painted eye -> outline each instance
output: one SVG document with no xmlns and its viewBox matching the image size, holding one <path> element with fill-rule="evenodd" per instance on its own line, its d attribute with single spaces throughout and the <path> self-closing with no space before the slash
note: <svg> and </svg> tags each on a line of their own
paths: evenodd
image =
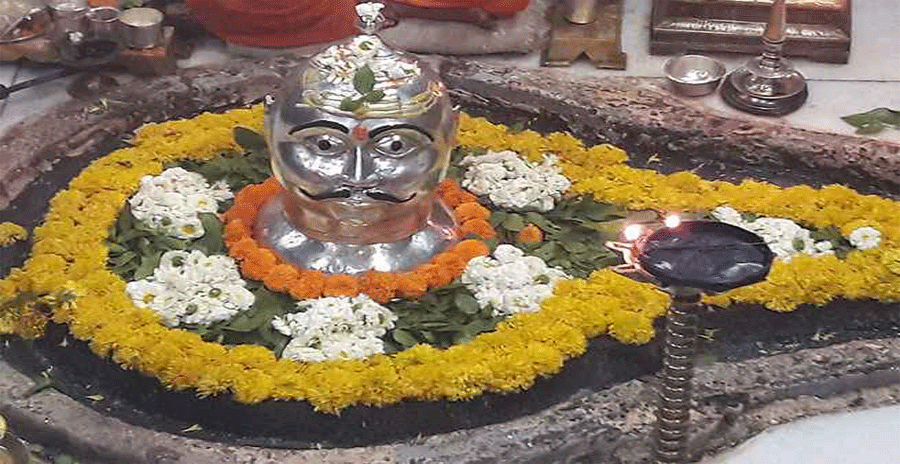
<svg viewBox="0 0 900 464">
<path fill-rule="evenodd" d="M 346 151 L 346 144 L 341 138 L 326 134 L 321 134 L 317 135 L 312 135 L 305 138 L 304 143 L 310 151 L 319 155 L 328 156 L 340 154 Z"/>
<path fill-rule="evenodd" d="M 418 150 L 422 145 L 421 141 L 407 135 L 394 133 L 380 138 L 374 144 L 376 150 L 381 154 L 391 157 L 402 157 Z"/>
</svg>

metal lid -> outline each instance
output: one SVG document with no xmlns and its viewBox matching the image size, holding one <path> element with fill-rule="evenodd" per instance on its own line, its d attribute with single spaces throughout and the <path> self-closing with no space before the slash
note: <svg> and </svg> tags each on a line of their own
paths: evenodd
<svg viewBox="0 0 900 464">
<path fill-rule="evenodd" d="M 332 46 L 310 59 L 300 70 L 298 82 L 288 83 L 287 94 L 299 94 L 301 103 L 332 113 L 352 115 L 357 118 L 410 118 L 424 113 L 436 103 L 445 89 L 435 73 L 419 62 L 417 58 L 389 47 L 375 34 L 385 24 L 385 17 L 380 13 L 385 5 L 378 3 L 361 3 L 355 8 L 360 18 L 359 27 L 362 33 L 341 44 Z"/>
<path fill-rule="evenodd" d="M 674 228 L 665 228 L 658 230 L 646 238 L 638 249 L 638 259 L 643 270 L 657 278 L 663 286 L 695 288 L 709 292 L 721 292 L 759 282 L 765 279 L 771 267 L 774 255 L 763 239 L 750 231 L 725 223 L 710 221 L 687 221 Z"/>
</svg>

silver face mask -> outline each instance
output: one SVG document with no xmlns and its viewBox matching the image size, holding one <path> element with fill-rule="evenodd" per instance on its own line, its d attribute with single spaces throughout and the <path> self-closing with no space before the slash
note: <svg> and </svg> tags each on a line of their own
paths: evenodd
<svg viewBox="0 0 900 464">
<path fill-rule="evenodd" d="M 434 193 L 447 171 L 457 120 L 445 88 L 435 73 L 412 57 L 390 50 L 374 35 L 360 35 L 341 45 L 336 45 L 309 60 L 288 81 L 284 89 L 266 104 L 266 132 L 274 173 L 287 192 L 263 207 L 257 225 L 257 236 L 292 261 L 305 266 L 333 272 L 361 272 L 368 269 L 399 270 L 423 262 L 456 240 L 454 218 Z M 379 248 L 377 262 L 317 264 L 323 259 L 308 256 L 316 241 L 320 250 L 344 244 L 346 254 L 366 255 L 365 246 Z M 400 256 L 411 247 L 415 259 Z M 384 253 L 388 246 L 396 247 L 392 257 Z"/>
</svg>

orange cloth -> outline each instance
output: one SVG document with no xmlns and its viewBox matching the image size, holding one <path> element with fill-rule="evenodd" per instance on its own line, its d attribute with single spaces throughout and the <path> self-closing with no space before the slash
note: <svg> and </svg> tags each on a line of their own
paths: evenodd
<svg viewBox="0 0 900 464">
<path fill-rule="evenodd" d="M 226 41 L 241 45 L 260 47 L 295 47 L 339 40 L 355 34 L 357 17 L 355 11 L 356 0 L 187 0 L 188 4 L 201 23 L 211 32 Z"/>
<path fill-rule="evenodd" d="M 525 9 L 529 5 L 529 0 L 392 0 L 392 1 L 416 7 L 442 9 L 461 9 L 478 8 L 495 15 L 500 16 L 508 16 Z"/>
</svg>

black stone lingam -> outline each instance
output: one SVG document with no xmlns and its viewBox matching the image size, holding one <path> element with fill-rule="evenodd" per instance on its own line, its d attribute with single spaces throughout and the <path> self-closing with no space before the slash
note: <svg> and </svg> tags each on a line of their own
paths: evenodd
<svg viewBox="0 0 900 464">
<path fill-rule="evenodd" d="M 624 269 L 646 273 L 656 279 L 661 287 L 673 296 L 673 303 L 667 314 L 665 346 L 657 412 L 657 423 L 654 440 L 654 452 L 657 463 L 683 463 L 690 459 L 687 450 L 693 376 L 698 334 L 698 314 L 702 308 L 701 298 L 703 294 L 722 292 L 759 282 L 766 279 L 775 255 L 760 237 L 753 233 L 735 226 L 719 222 L 705 221 L 681 221 L 676 219 L 667 227 L 640 236 L 631 244 L 616 243 L 609 246 L 624 252 L 630 267 Z"/>
</svg>

